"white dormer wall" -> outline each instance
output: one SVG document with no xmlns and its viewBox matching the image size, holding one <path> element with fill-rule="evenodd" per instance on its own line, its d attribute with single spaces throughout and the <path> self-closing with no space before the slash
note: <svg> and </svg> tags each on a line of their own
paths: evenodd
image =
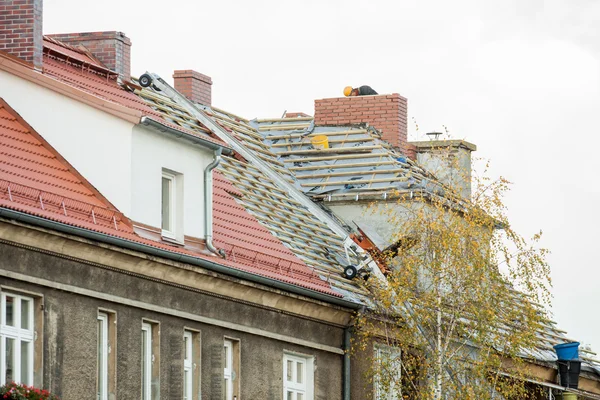
<svg viewBox="0 0 600 400">
<path fill-rule="evenodd" d="M 144 125 L 136 125 L 133 129 L 132 152 L 132 172 L 131 176 L 132 198 L 132 209 L 130 217 L 135 221 L 154 227 L 161 227 L 162 188 L 161 184 L 163 171 L 174 173 L 178 180 L 177 184 L 175 207 L 175 240 L 180 242 L 184 239 L 183 235 L 203 238 L 205 234 L 204 223 L 204 169 L 213 161 L 213 152 L 208 149 L 195 145 L 182 139 L 175 139 Z"/>
<path fill-rule="evenodd" d="M 177 229 L 175 240 L 182 242 L 185 235 L 204 239 L 204 169 L 214 159 L 212 151 L 183 140 L 172 138 L 149 127 L 134 124 L 24 79 L 0 70 L 0 95 L 46 140 L 118 209 L 134 221 L 157 228 L 161 228 L 161 185 L 163 168 L 180 174 L 183 184 L 178 198 L 182 202 L 177 212 L 179 220 L 176 225 Z"/>
<path fill-rule="evenodd" d="M 15 110 L 81 174 L 119 210 L 129 217 L 132 211 L 130 178 L 131 174 L 131 137 L 134 124 L 24 79 L 0 70 L 0 96 Z"/>
</svg>

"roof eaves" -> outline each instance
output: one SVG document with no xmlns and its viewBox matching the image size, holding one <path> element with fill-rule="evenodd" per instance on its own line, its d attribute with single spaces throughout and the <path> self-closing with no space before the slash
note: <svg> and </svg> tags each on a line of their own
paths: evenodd
<svg viewBox="0 0 600 400">
<path fill-rule="evenodd" d="M 73 235 L 107 244 L 156 256 L 171 260 L 198 266 L 213 271 L 295 294 L 305 296 L 320 301 L 351 309 L 362 309 L 362 304 L 346 300 L 339 295 L 334 295 L 308 288 L 292 283 L 249 272 L 198 257 L 159 248 L 147 244 L 92 230 L 55 221 L 42 217 L 7 208 L 0 207 L 0 217 L 11 219 L 24 223 L 49 229 L 59 232 Z"/>
<path fill-rule="evenodd" d="M 139 123 L 143 115 L 141 111 L 132 109 L 94 95 L 88 92 L 79 89 L 39 72 L 32 69 L 25 64 L 16 61 L 8 55 L 0 51 L 0 70 L 34 83 L 68 97 L 135 124 Z"/>
</svg>

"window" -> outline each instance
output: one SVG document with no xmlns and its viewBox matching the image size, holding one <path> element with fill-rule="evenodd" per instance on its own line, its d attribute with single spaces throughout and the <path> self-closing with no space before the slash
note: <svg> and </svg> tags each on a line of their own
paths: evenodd
<svg viewBox="0 0 600 400">
<path fill-rule="evenodd" d="M 97 400 L 107 400 L 115 396 L 116 388 L 116 325 L 116 313 L 107 311 L 99 311 L 97 318 Z"/>
<path fill-rule="evenodd" d="M 283 363 L 284 400 L 313 400 L 314 364 L 314 358 L 293 354 L 284 354 Z"/>
<path fill-rule="evenodd" d="M 180 242 L 184 242 L 183 219 L 183 175 L 174 171 L 163 169 L 161 183 L 161 230 L 163 238 L 171 239 Z"/>
<path fill-rule="evenodd" d="M 400 386 L 401 382 L 401 352 L 399 348 L 379 344 L 375 346 L 374 362 L 374 390 L 375 400 L 397 400 L 401 399 L 401 390 Z"/>
<path fill-rule="evenodd" d="M 2 293 L 0 303 L 0 385 L 13 381 L 33 386 L 34 340 L 34 299 L 29 297 L 10 293 Z"/>
<path fill-rule="evenodd" d="M 97 400 L 108 400 L 108 358 L 109 354 L 108 345 L 108 315 L 103 312 L 99 312 L 97 319 Z"/>
<path fill-rule="evenodd" d="M 162 178 L 162 197 L 161 220 L 162 235 L 166 237 L 175 238 L 176 219 L 175 215 L 176 211 L 175 207 L 176 203 L 176 187 L 175 183 L 176 179 L 175 175 L 163 171 Z"/>
<path fill-rule="evenodd" d="M 223 400 L 236 400 L 239 396 L 239 366 L 240 362 L 239 355 L 239 347 L 240 343 L 239 340 L 227 339 L 224 342 L 224 371 Z"/>
<path fill-rule="evenodd" d="M 224 400 L 233 400 L 233 342 L 227 339 L 224 343 L 224 384 L 223 386 Z"/>
<path fill-rule="evenodd" d="M 200 333 L 196 331 L 185 330 L 183 338 L 184 340 L 184 358 L 183 362 L 184 366 L 184 385 L 183 400 L 196 400 L 200 398 L 200 346 Z"/>
<path fill-rule="evenodd" d="M 142 400 L 154 400 L 159 398 L 159 361 L 159 350 L 158 346 L 159 342 L 158 335 L 158 324 L 151 323 L 143 321 L 142 326 L 141 347 L 142 357 L 141 369 L 142 371 Z"/>
<path fill-rule="evenodd" d="M 193 343 L 192 332 L 186 331 L 184 334 L 184 377 L 183 384 L 184 388 L 183 399 L 186 400 L 191 400 L 193 391 Z"/>
</svg>

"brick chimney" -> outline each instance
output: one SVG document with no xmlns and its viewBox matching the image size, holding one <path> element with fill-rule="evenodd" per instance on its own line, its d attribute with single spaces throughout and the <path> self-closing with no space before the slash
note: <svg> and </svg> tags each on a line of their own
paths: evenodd
<svg viewBox="0 0 600 400">
<path fill-rule="evenodd" d="M 315 125 L 320 126 L 350 125 L 362 123 L 367 123 L 382 132 L 382 138 L 405 153 L 407 141 L 407 99 L 397 94 L 384 95 L 362 96 L 322 99 L 315 101 Z"/>
<path fill-rule="evenodd" d="M 130 80 L 131 72 L 130 66 L 131 54 L 131 41 L 124 33 L 115 31 L 108 31 L 104 32 L 91 32 L 75 33 L 57 34 L 47 35 L 69 45 L 76 46 L 81 45 L 88 49 L 93 55 L 109 69 L 118 73 L 121 79 Z"/>
<path fill-rule="evenodd" d="M 202 104 L 207 106 L 211 106 L 211 93 L 212 79 L 208 76 L 192 70 L 176 70 L 173 75 L 174 81 L 174 88 L 186 97 L 193 102 Z"/>
<path fill-rule="evenodd" d="M 5 52 L 26 62 L 32 64 L 35 69 L 42 71 L 43 37 L 42 27 L 43 23 L 42 13 L 43 7 L 43 0 L 0 0 L 0 51 Z"/>
</svg>

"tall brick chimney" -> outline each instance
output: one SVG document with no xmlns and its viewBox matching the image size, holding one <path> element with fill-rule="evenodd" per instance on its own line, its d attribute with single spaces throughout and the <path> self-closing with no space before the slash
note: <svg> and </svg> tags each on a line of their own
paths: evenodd
<svg viewBox="0 0 600 400">
<path fill-rule="evenodd" d="M 42 13 L 43 9 L 43 0 L 0 0 L 0 51 L 5 52 L 26 62 L 32 64 L 35 69 L 42 71 L 43 37 L 42 27 L 43 23 Z"/>
<path fill-rule="evenodd" d="M 320 126 L 350 125 L 362 123 L 367 123 L 382 132 L 382 139 L 399 148 L 404 152 L 407 150 L 407 99 L 395 93 L 388 95 L 358 96 L 315 100 L 315 125 Z"/>
<path fill-rule="evenodd" d="M 193 102 L 209 106 L 211 106 L 211 93 L 212 79 L 208 76 L 192 70 L 176 70 L 173 75 L 174 81 L 174 88 L 186 97 Z"/>
<path fill-rule="evenodd" d="M 115 31 L 108 31 L 104 32 L 91 32 L 75 33 L 57 34 L 47 35 L 69 45 L 76 46 L 81 45 L 88 49 L 91 53 L 109 69 L 118 73 L 121 79 L 130 80 L 131 72 L 130 66 L 131 56 L 131 41 L 124 33 Z"/>
</svg>

